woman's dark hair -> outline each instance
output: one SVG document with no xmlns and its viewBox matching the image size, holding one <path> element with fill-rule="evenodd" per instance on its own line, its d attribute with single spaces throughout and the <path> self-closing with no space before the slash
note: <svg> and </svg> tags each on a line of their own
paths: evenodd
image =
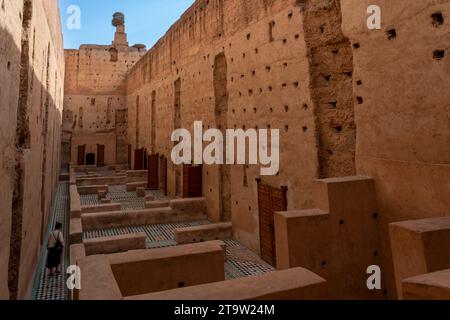
<svg viewBox="0 0 450 320">
<path fill-rule="evenodd" d="M 55 224 L 55 230 L 61 230 L 63 226 L 62 223 L 58 222 Z"/>
</svg>

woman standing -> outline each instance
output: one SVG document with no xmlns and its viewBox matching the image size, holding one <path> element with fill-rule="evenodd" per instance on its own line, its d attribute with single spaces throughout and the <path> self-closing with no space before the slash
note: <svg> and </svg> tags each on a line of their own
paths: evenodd
<svg viewBox="0 0 450 320">
<path fill-rule="evenodd" d="M 54 229 L 51 233 L 48 242 L 48 247 L 47 267 L 49 275 L 50 276 L 61 273 L 60 267 L 62 254 L 64 245 L 64 238 L 62 232 L 62 223 L 57 222 Z"/>
</svg>

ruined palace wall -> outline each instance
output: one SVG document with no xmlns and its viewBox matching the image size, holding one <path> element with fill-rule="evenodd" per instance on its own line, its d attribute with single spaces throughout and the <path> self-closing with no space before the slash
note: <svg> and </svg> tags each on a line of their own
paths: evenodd
<svg viewBox="0 0 450 320">
<path fill-rule="evenodd" d="M 4 8 L 0 8 L 0 41 L 10 45 L 0 47 L 0 79 L 1 83 L 0 96 L 3 105 L 0 109 L 0 147 L 2 151 L 0 158 L 0 171 L 3 178 L 0 187 L 0 200 L 2 204 L 2 210 L 0 210 L 0 299 L 9 299 L 8 284 L 8 271 L 9 249 L 11 226 L 11 221 L 12 191 L 14 183 L 14 176 L 10 173 L 14 172 L 15 136 L 15 124 L 17 121 L 17 103 L 19 95 L 20 48 L 21 46 L 21 19 L 19 15 L 22 11 L 22 4 L 17 1 L 6 1 Z M 7 12 L 13 12 L 14 14 L 7 14 Z"/>
<path fill-rule="evenodd" d="M 279 129 L 281 142 L 280 167 L 279 175 L 272 177 L 262 177 L 262 181 L 275 187 L 288 186 L 288 208 L 307 208 L 312 206 L 312 182 L 318 175 L 318 167 L 314 110 L 309 88 L 310 80 L 307 53 L 303 32 L 301 9 L 294 0 L 261 1 L 218 0 L 212 1 L 198 0 L 167 33 L 133 68 L 128 77 L 127 105 L 128 111 L 128 138 L 133 150 L 142 147 L 165 156 L 169 159 L 168 182 L 170 196 L 176 196 L 176 169 L 170 160 L 171 147 L 170 136 L 175 127 L 181 127 L 193 131 L 193 120 L 202 120 L 205 131 L 209 128 Z M 231 206 L 234 236 L 254 251 L 259 252 L 259 225 L 256 178 L 260 175 L 260 166 L 231 166 L 229 180 L 225 174 L 224 184 L 220 183 L 219 168 L 215 166 L 205 166 L 203 172 L 204 194 L 207 198 L 210 218 L 215 221 L 219 220 L 221 190 L 231 190 Z M 228 108 L 224 107 L 219 117 L 215 111 L 218 103 L 223 108 L 222 96 L 216 97 L 217 92 L 223 93 L 226 88 L 228 92 Z M 176 110 L 178 103 L 180 109 L 178 117 Z"/>
<path fill-rule="evenodd" d="M 97 144 L 105 146 L 104 155 L 104 162 L 105 166 L 112 165 L 116 165 L 116 138 L 115 134 L 107 134 L 109 133 L 101 134 L 88 134 L 84 133 L 86 134 L 74 135 L 72 137 L 72 142 L 75 147 L 71 149 L 71 163 L 77 163 L 78 151 L 76 146 L 82 145 L 86 145 L 85 152 L 87 154 L 91 153 L 95 155 L 95 159 L 98 159 L 98 153 Z M 92 143 L 94 140 L 96 143 Z"/>
<path fill-rule="evenodd" d="M 65 50 L 66 72 L 64 122 L 63 155 L 63 165 L 67 165 L 70 161 L 70 155 L 77 146 L 71 146 L 71 134 L 102 133 L 109 132 L 115 134 L 119 127 L 125 125 L 120 119 L 124 116 L 117 110 L 125 110 L 125 75 L 146 51 L 131 47 L 119 47 L 96 45 L 82 45 L 79 50 Z M 118 136 L 117 144 L 121 149 L 121 155 L 124 151 L 125 137 Z M 127 156 L 116 159 L 120 163 L 126 162 Z M 100 142 L 92 141 L 93 145 Z"/>
<path fill-rule="evenodd" d="M 365 174 L 375 177 L 378 207 L 381 227 L 381 252 L 383 256 L 383 270 L 390 292 L 394 295 L 395 287 L 387 226 L 389 222 L 450 215 L 450 145 L 450 91 L 447 86 L 450 81 L 449 47 L 450 39 L 450 0 L 423 0 L 419 1 L 399 0 L 341 0 L 343 15 L 343 30 L 353 43 L 354 69 L 354 89 L 356 124 L 358 129 L 356 158 L 358 174 Z M 382 12 L 382 30 L 369 31 L 366 26 L 368 5 L 380 5 Z M 435 57 L 442 49 L 446 55 L 440 60 Z M 445 21 L 440 25 L 439 12 Z"/>
<path fill-rule="evenodd" d="M 2 2 L 0 13 L 1 42 L 9 45 L 1 47 L 0 55 L 1 81 L 0 100 L 5 104 L 1 111 L 0 117 L 2 124 L 0 129 L 2 154 L 0 167 L 2 179 L 0 196 L 2 204 L 0 215 L 0 299 L 29 297 L 44 234 L 47 229 L 48 219 L 58 177 L 63 89 L 64 69 L 62 38 L 59 20 L 59 9 L 56 1 L 17 1 L 7 0 Z"/>
</svg>

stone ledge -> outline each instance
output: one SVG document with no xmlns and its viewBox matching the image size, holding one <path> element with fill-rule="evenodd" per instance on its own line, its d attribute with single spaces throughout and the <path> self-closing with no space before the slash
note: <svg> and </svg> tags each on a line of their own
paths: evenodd
<svg viewBox="0 0 450 320">
<path fill-rule="evenodd" d="M 224 265 L 225 261 L 224 243 L 221 241 L 212 241 L 198 244 L 194 244 L 150 250 L 136 250 L 123 253 L 108 255 L 112 270 L 123 296 L 130 296 L 173 289 L 182 286 L 190 286 L 219 281 L 223 281 L 225 277 Z"/>
<path fill-rule="evenodd" d="M 186 206 L 183 210 L 179 209 L 176 210 L 170 207 L 153 209 L 133 210 L 129 210 L 109 212 L 82 214 L 83 227 L 86 231 L 110 228 L 133 226 L 149 225 L 178 222 L 189 221 L 203 220 L 207 219 L 206 212 L 202 210 L 198 209 L 198 205 L 193 205 L 191 204 Z"/>
<path fill-rule="evenodd" d="M 81 300 L 118 300 L 126 296 L 136 295 L 172 289 L 181 286 L 190 286 L 220 281 L 224 281 L 224 264 L 225 260 L 224 245 L 223 241 L 212 241 L 199 244 L 195 244 L 151 250 L 136 250 L 114 254 L 89 256 L 79 261 L 82 282 L 79 296 Z"/>
<path fill-rule="evenodd" d="M 73 245 L 70 245 L 70 265 L 73 266 L 78 265 L 78 261 L 85 258 L 86 256 L 85 248 L 83 244 L 77 244 Z M 79 300 L 79 290 L 75 289 L 69 291 L 69 295 L 71 300 Z"/>
<path fill-rule="evenodd" d="M 120 211 L 121 209 L 121 204 L 117 203 L 110 203 L 106 204 L 94 205 L 82 206 L 81 208 L 81 212 L 82 214 L 95 213 L 101 212 Z"/>
<path fill-rule="evenodd" d="M 70 205 L 70 217 L 73 218 L 80 218 L 81 216 L 82 209 L 81 208 L 81 203 L 80 196 L 78 192 L 77 188 L 75 185 L 71 185 L 69 189 Z"/>
<path fill-rule="evenodd" d="M 175 240 L 178 244 L 184 244 L 201 242 L 215 240 L 228 240 L 232 238 L 232 223 L 221 223 L 217 224 L 213 224 L 205 225 L 183 228 L 178 228 L 174 230 Z"/>
<path fill-rule="evenodd" d="M 85 258 L 86 256 L 85 246 L 82 244 L 72 244 L 74 245 L 70 245 L 70 264 L 72 265 L 76 265 L 78 264 L 78 260 Z"/>
<path fill-rule="evenodd" d="M 156 201 L 149 201 L 145 202 L 145 206 L 147 209 L 151 209 L 162 208 L 169 207 L 170 205 L 170 201 L 168 200 L 158 200 Z"/>
<path fill-rule="evenodd" d="M 325 279 L 306 269 L 302 268 L 295 268 L 287 270 L 274 272 L 262 275 L 196 286 L 171 290 L 149 294 L 128 297 L 123 300 L 184 300 L 193 301 L 216 300 L 324 300 L 328 298 L 327 285 Z"/>
<path fill-rule="evenodd" d="M 132 233 L 134 234 L 129 234 L 109 237 L 105 237 L 85 240 L 83 241 L 86 252 L 86 255 L 109 254 L 133 250 L 138 250 L 146 248 L 146 233 Z"/>
<path fill-rule="evenodd" d="M 81 218 L 73 218 L 71 219 L 70 220 L 70 228 L 69 237 L 70 245 L 76 244 L 80 244 L 82 243 L 83 233 L 82 222 Z"/>
<path fill-rule="evenodd" d="M 131 182 L 126 184 L 126 190 L 129 192 L 133 192 L 137 191 L 138 188 L 146 188 L 148 183 L 146 182 Z"/>
<path fill-rule="evenodd" d="M 118 300 L 122 299 L 122 295 L 111 268 L 107 255 L 96 255 L 79 260 L 79 265 L 81 272 L 81 289 L 79 293 L 79 300 Z"/>
<path fill-rule="evenodd" d="M 84 186 L 107 185 L 122 185 L 126 183 L 126 181 L 124 177 L 120 176 L 101 176 L 93 175 L 95 176 L 87 177 L 82 177 L 77 179 L 77 185 L 81 187 Z"/>
<path fill-rule="evenodd" d="M 416 220 L 403 221 L 389 224 L 389 231 L 396 284 L 399 297 L 402 298 L 403 280 L 412 277 L 450 268 L 450 254 L 442 254 L 445 252 L 450 252 L 450 216 L 448 217 L 432 218 Z"/>
<path fill-rule="evenodd" d="M 93 194 L 97 195 L 99 191 L 106 190 L 106 191 L 108 190 L 108 186 L 106 185 L 93 185 L 91 186 L 78 186 L 78 193 L 81 195 L 93 195 Z"/>
<path fill-rule="evenodd" d="M 403 295 L 405 300 L 450 300 L 450 269 L 422 275 L 409 278 L 402 281 L 403 291 Z"/>
</svg>

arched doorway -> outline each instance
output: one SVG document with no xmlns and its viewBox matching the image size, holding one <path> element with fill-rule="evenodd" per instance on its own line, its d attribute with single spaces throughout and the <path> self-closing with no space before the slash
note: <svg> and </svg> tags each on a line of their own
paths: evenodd
<svg viewBox="0 0 450 320">
<path fill-rule="evenodd" d="M 96 157 L 94 153 L 88 153 L 86 156 L 86 165 L 91 166 L 96 164 L 95 161 Z"/>
</svg>

